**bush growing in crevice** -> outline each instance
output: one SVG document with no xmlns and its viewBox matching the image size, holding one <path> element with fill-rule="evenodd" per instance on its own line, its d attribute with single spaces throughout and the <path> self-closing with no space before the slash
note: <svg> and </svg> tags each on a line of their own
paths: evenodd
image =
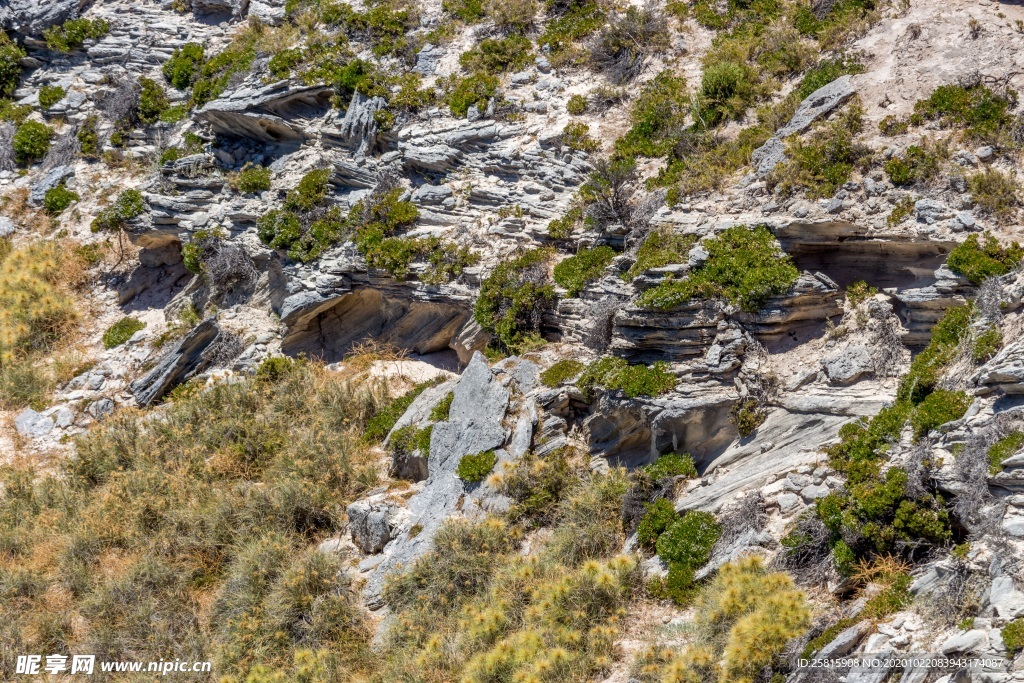
<svg viewBox="0 0 1024 683">
<path fill-rule="evenodd" d="M 904 186 L 927 182 L 933 179 L 939 173 L 939 161 L 944 151 L 935 149 L 935 145 L 927 145 L 922 146 L 912 145 L 900 156 L 895 156 L 885 163 L 884 167 L 893 185 Z"/>
<path fill-rule="evenodd" d="M 1024 445 L 1024 432 L 1018 431 L 1013 431 L 998 440 L 989 447 L 986 454 L 989 462 L 989 474 L 996 475 L 1002 471 L 1002 463 L 1008 458 L 1017 453 Z"/>
<path fill-rule="evenodd" d="M 1008 218 L 1014 214 L 1020 202 L 1017 190 L 1017 184 L 1014 178 L 996 169 L 989 167 L 979 173 L 969 176 L 967 180 L 972 200 L 982 212 L 1002 218 Z"/>
<path fill-rule="evenodd" d="M 605 269 L 617 253 L 609 246 L 599 246 L 591 249 L 586 249 L 559 262 L 553 270 L 553 276 L 556 283 L 568 290 L 568 296 L 573 297 L 578 296 L 587 284 L 599 278 Z"/>
<path fill-rule="evenodd" d="M 468 483 L 477 483 L 482 481 L 490 474 L 497 462 L 497 458 L 494 451 L 486 451 L 475 454 L 470 454 L 462 457 L 456 469 L 456 473 L 459 478 Z"/>
<path fill-rule="evenodd" d="M 577 382 L 577 386 L 582 390 L 585 396 L 591 396 L 595 387 L 600 387 L 614 391 L 621 391 L 629 398 L 644 396 L 654 397 L 671 391 L 676 386 L 676 378 L 669 370 L 667 363 L 657 362 L 650 366 L 642 365 L 631 365 L 624 359 L 610 356 L 606 356 L 590 364 Z"/>
<path fill-rule="evenodd" d="M 121 192 L 113 204 L 100 211 L 91 223 L 92 232 L 107 231 L 116 231 L 122 229 L 128 221 L 142 214 L 146 208 L 144 199 L 140 191 L 133 189 L 129 189 Z"/>
<path fill-rule="evenodd" d="M 28 54 L 13 40 L 9 37 L 5 31 L 0 31 L 0 96 L 11 96 L 17 88 L 20 82 L 21 70 L 20 60 Z"/>
<path fill-rule="evenodd" d="M 12 139 L 12 143 L 16 161 L 19 165 L 27 166 L 42 159 L 49 149 L 54 132 L 48 125 L 32 120 L 27 120 L 17 128 Z"/>
<path fill-rule="evenodd" d="M 181 47 L 174 50 L 171 56 L 162 66 L 162 72 L 166 80 L 176 89 L 183 90 L 189 89 L 198 77 L 205 58 L 204 47 L 198 43 L 187 43 Z"/>
<path fill-rule="evenodd" d="M 723 299 L 736 306 L 748 311 L 757 311 L 770 297 L 784 294 L 796 280 L 799 273 L 789 257 L 779 248 L 773 234 L 763 225 L 752 229 L 745 226 L 734 226 L 701 243 L 708 252 L 708 258 L 685 277 L 678 280 L 667 278 L 656 286 L 643 292 L 638 301 L 638 306 L 659 310 L 670 310 L 695 298 L 708 299 Z"/>
<path fill-rule="evenodd" d="M 40 105 L 43 109 L 48 109 L 62 100 L 66 93 L 65 89 L 59 86 L 47 85 L 40 88 L 38 97 Z"/>
<path fill-rule="evenodd" d="M 682 122 L 690 111 L 690 99 L 685 79 L 666 69 L 646 83 L 634 102 L 630 111 L 631 128 L 615 144 L 615 154 L 624 157 L 660 157 L 666 155 L 674 146 L 683 128 Z"/>
<path fill-rule="evenodd" d="M 577 376 L 584 370 L 585 366 L 582 362 L 571 359 L 563 359 L 555 363 L 550 367 L 541 373 L 539 377 L 544 386 L 551 387 L 556 387 Z"/>
<path fill-rule="evenodd" d="M 110 28 L 109 23 L 103 19 L 96 19 L 79 18 L 66 20 L 63 24 L 50 27 L 44 31 L 44 38 L 48 48 L 57 52 L 68 53 L 82 46 L 86 40 L 98 40 L 107 34 Z"/>
<path fill-rule="evenodd" d="M 539 338 L 544 313 L 554 305 L 555 296 L 553 287 L 548 280 L 547 267 L 553 252 L 546 249 L 537 249 L 524 252 L 499 264 L 483 282 L 474 310 L 474 318 L 484 329 L 496 335 L 498 342 L 505 348 L 513 351 Z"/>
<path fill-rule="evenodd" d="M 73 203 L 80 199 L 79 194 L 67 189 L 63 182 L 47 191 L 44 196 L 44 200 L 43 204 L 46 211 L 51 215 L 57 215 L 61 213 Z"/>
<path fill-rule="evenodd" d="M 687 262 L 689 252 L 697 240 L 697 235 L 680 235 L 667 228 L 659 228 L 650 232 L 643 241 L 636 252 L 636 258 L 633 264 L 623 276 L 626 281 L 631 281 L 646 271 L 672 264 Z"/>
<path fill-rule="evenodd" d="M 459 62 L 462 67 L 472 73 L 500 74 L 505 72 L 521 70 L 532 61 L 532 43 L 525 37 L 518 35 L 513 35 L 500 39 L 486 38 L 469 50 L 460 55 Z"/>
<path fill-rule="evenodd" d="M 971 234 L 951 251 L 947 259 L 947 266 L 955 272 L 966 277 L 973 285 L 979 285 L 988 278 L 1004 275 L 1018 267 L 1024 258 L 1024 250 L 1016 241 L 1005 247 L 995 238 L 987 232 L 982 235 Z"/>
<path fill-rule="evenodd" d="M 102 337 L 102 343 L 105 349 L 109 349 L 117 347 L 126 342 L 137 332 L 145 328 L 146 324 L 134 317 L 124 317 L 110 326 L 104 333 Z"/>
</svg>

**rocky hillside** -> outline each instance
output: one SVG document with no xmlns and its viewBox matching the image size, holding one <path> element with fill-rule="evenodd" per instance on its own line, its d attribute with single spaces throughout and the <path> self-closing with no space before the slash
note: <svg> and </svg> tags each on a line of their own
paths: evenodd
<svg viewBox="0 0 1024 683">
<path fill-rule="evenodd" d="M 0 6 L 0 679 L 17 680 L 18 655 L 96 654 L 99 659 L 212 661 L 212 672 L 175 672 L 184 681 L 316 681 L 903 682 L 1024 680 L 1024 259 L 1020 174 L 1024 135 L 1024 12 L 1018 4 L 863 0 L 676 0 L 618 4 L 604 0 L 136 0 L 12 0 Z M 855 671 L 806 664 L 848 656 L 882 661 Z"/>
</svg>

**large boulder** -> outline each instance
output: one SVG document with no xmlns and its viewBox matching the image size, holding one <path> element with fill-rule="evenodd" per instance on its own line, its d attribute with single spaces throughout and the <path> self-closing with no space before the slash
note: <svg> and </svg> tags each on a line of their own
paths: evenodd
<svg viewBox="0 0 1024 683">
<path fill-rule="evenodd" d="M 139 406 L 151 405 L 176 386 L 197 372 L 202 370 L 208 360 L 206 352 L 220 336 L 220 328 L 212 318 L 201 322 L 174 346 L 159 362 L 156 366 L 145 375 L 131 383 L 130 388 Z"/>
<path fill-rule="evenodd" d="M 845 349 L 826 357 L 822 362 L 824 370 L 830 381 L 836 384 L 850 384 L 867 375 L 874 373 L 874 363 L 869 348 L 863 345 L 851 345 Z"/>
<path fill-rule="evenodd" d="M 395 517 L 395 510 L 393 506 L 384 503 L 365 501 L 356 501 L 348 506 L 346 511 L 349 519 L 349 528 L 353 542 L 358 547 L 366 554 L 375 554 L 381 552 L 393 536 L 396 531 L 393 521 Z"/>
<path fill-rule="evenodd" d="M 45 29 L 77 17 L 88 0 L 6 0 L 0 3 L 0 24 L 4 29 L 28 36 L 41 36 Z"/>
</svg>

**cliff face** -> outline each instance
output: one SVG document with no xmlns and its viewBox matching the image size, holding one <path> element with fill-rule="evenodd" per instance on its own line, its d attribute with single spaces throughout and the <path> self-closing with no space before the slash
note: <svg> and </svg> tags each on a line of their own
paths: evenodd
<svg viewBox="0 0 1024 683">
<path fill-rule="evenodd" d="M 513 514 L 521 504 L 498 477 L 470 481 L 460 467 L 467 457 L 488 456 L 499 474 L 530 458 L 575 453 L 592 473 L 646 472 L 666 456 L 689 454 L 695 473 L 669 472 L 624 511 L 625 552 L 640 554 L 645 582 L 662 582 L 679 570 L 659 545 L 636 539 L 638 519 L 661 498 L 683 516 L 707 512 L 734 525 L 690 572 L 695 587 L 726 563 L 753 553 L 792 576 L 814 596 L 815 616 L 755 680 L 813 680 L 791 663 L 799 653 L 970 653 L 1001 658 L 984 680 L 1019 680 L 1017 650 L 1001 629 L 1024 614 L 1021 430 L 1021 264 L 1018 173 L 1024 126 L 1016 92 L 1024 72 L 1024 13 L 1017 5 L 828 3 L 714 7 L 702 2 L 620 7 L 581 3 L 456 9 L 457 3 L 132 2 L 11 2 L 0 11 L 16 71 L 0 110 L 0 237 L 18 248 L 46 240 L 89 253 L 74 346 L 84 363 L 30 402 L 4 398 L 3 460 L 44 452 L 74 458 L 73 440 L 116 414 L 165 402 L 174 389 L 247 381 L 277 356 L 318 358 L 332 368 L 370 347 L 402 354 L 423 380 L 440 371 L 447 379 L 424 390 L 388 424 L 380 464 L 392 484 L 348 504 L 346 523 L 320 549 L 340 554 L 366 608 L 391 614 L 377 634 L 382 643 L 402 615 L 384 584 L 430 552 L 451 521 Z M 643 597 L 615 643 L 613 663 L 590 677 L 618 682 L 637 674 L 636 635 L 701 619 L 656 591 Z M 865 611 L 865 599 L 896 584 L 874 568 L 885 560 L 913 578 L 897 606 L 883 613 Z M 921 606 L 969 582 L 975 604 L 936 615 Z M 594 26 L 562 35 L 559 22 L 593 11 Z M 528 530 L 524 556 L 547 543 L 546 521 Z M 925 670 L 869 680 L 940 680 Z M 127 317 L 138 322 L 114 345 L 108 334 Z M 40 150 L 25 147 L 33 125 L 47 141 Z M 32 363 L 54 366 L 58 352 L 43 351 Z M 740 524 L 735 509 L 757 509 Z"/>
</svg>

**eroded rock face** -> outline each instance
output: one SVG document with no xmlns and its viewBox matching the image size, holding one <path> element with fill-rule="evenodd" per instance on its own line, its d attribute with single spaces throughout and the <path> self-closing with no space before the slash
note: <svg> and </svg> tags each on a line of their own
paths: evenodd
<svg viewBox="0 0 1024 683">
<path fill-rule="evenodd" d="M 373 339 L 421 354 L 428 354 L 447 350 L 468 319 L 470 314 L 466 309 L 446 304 L 403 300 L 385 295 L 375 289 L 361 289 L 316 305 L 302 313 L 295 313 L 284 319 L 290 330 L 282 342 L 283 351 L 291 355 L 305 353 L 333 360 L 338 359 L 356 343 L 368 339 Z"/>
<path fill-rule="evenodd" d="M 4 29 L 31 36 L 41 36 L 44 30 L 52 26 L 77 17 L 82 8 L 87 4 L 88 0 L 9 0 L 0 5 L 0 24 Z"/>
<path fill-rule="evenodd" d="M 203 106 L 195 115 L 197 120 L 207 122 L 216 133 L 230 137 L 247 137 L 266 143 L 299 143 L 305 140 L 305 130 L 301 120 L 319 114 L 326 109 L 332 89 L 324 86 L 293 86 L 285 80 L 267 85 L 235 90 L 226 95 Z"/>
<path fill-rule="evenodd" d="M 139 406 L 149 406 L 183 381 L 202 369 L 210 359 L 206 354 L 220 335 L 220 328 L 213 319 L 207 319 L 198 324 L 167 353 L 151 371 L 131 384 L 131 390 Z"/>
</svg>

